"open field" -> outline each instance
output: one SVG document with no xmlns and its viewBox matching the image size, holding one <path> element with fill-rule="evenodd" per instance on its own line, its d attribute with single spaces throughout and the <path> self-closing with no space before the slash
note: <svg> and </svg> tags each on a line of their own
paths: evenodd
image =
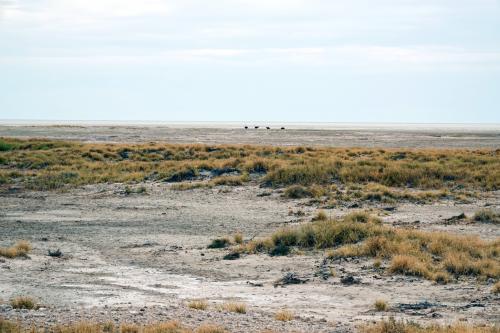
<svg viewBox="0 0 500 333">
<path fill-rule="evenodd" d="M 148 124 L 106 123 L 94 123 L 76 122 L 71 124 L 63 123 L 54 125 L 49 122 L 43 123 L 33 123 L 9 121 L 1 121 L 0 126 L 0 136 L 26 138 L 41 137 L 55 139 L 72 140 L 92 142 L 111 142 L 132 143 L 153 141 L 189 144 L 199 143 L 204 144 L 243 144 L 289 146 L 365 147 L 420 148 L 498 148 L 500 140 L 500 125 L 466 125 L 452 124 L 448 125 L 430 124 L 413 125 L 397 124 L 377 125 L 371 124 L 302 124 L 234 123 L 164 124 L 152 123 Z M 253 129 L 254 124 L 261 127 L 257 130 Z M 246 125 L 250 126 L 249 130 L 242 129 Z M 265 126 L 271 126 L 271 130 L 266 130 Z M 280 130 L 281 126 L 285 126 L 287 130 Z"/>
<path fill-rule="evenodd" d="M 145 325 L 174 320 L 181 322 L 184 331 L 191 331 L 211 322 L 229 332 L 353 332 L 465 332 L 475 326 L 475 332 L 498 332 L 500 305 L 500 214 L 500 159 L 498 134 L 475 133 L 477 140 L 464 135 L 452 144 L 444 140 L 441 149 L 415 148 L 410 139 L 397 148 L 390 144 L 375 144 L 376 148 L 327 148 L 328 143 L 297 145 L 292 137 L 285 144 L 276 138 L 272 146 L 152 143 L 149 137 L 112 144 L 110 137 L 81 137 L 80 129 L 64 128 L 20 129 L 20 135 L 81 139 L 88 142 L 42 139 L 21 140 L 9 137 L 14 129 L 1 127 L 0 156 L 0 304 L 0 317 L 24 325 L 53 326 L 80 322 L 113 323 L 113 329 L 95 328 L 84 332 L 123 332 L 121 324 Z M 389 316 L 417 323 L 408 326 L 388 320 Z M 105 129 L 116 136 L 127 129 Z M 141 331 L 168 332 L 152 326 Z M 442 326 L 424 326 L 456 324 L 453 329 Z"/>
</svg>

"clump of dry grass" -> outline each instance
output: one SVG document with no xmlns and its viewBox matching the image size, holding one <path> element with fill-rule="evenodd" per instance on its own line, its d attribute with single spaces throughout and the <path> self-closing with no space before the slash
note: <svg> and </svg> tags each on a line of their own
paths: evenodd
<svg viewBox="0 0 500 333">
<path fill-rule="evenodd" d="M 292 311 L 284 309 L 285 310 L 281 310 L 275 313 L 275 319 L 279 321 L 284 321 L 284 322 L 293 320 L 295 317 L 294 313 Z"/>
<path fill-rule="evenodd" d="M 208 307 L 208 302 L 204 300 L 193 300 L 188 303 L 188 307 L 192 309 L 199 310 L 206 310 Z"/>
<path fill-rule="evenodd" d="M 233 239 L 234 243 L 237 244 L 243 244 L 243 234 L 239 232 L 238 232 L 234 234 Z"/>
<path fill-rule="evenodd" d="M 178 183 L 172 184 L 170 188 L 173 190 L 182 191 L 186 191 L 199 188 L 210 188 L 214 185 L 213 184 L 205 182 L 181 182 L 183 183 Z"/>
<path fill-rule="evenodd" d="M 224 327 L 218 325 L 212 324 L 203 324 L 195 330 L 195 333 L 226 333 L 229 331 L 226 331 Z"/>
<path fill-rule="evenodd" d="M 436 324 L 428 326 L 423 326 L 413 322 L 397 321 L 393 318 L 381 321 L 373 325 L 367 325 L 360 328 L 360 332 L 365 333 L 498 333 L 498 326 L 473 326 L 461 324 L 447 325 L 438 325 Z"/>
<path fill-rule="evenodd" d="M 215 178 L 209 183 L 213 185 L 214 186 L 219 186 L 223 185 L 228 186 L 240 186 L 244 184 L 244 183 L 248 181 L 248 175 L 244 174 L 246 175 L 236 176 L 223 176 Z"/>
<path fill-rule="evenodd" d="M 395 255 L 392 260 L 389 267 L 389 271 L 392 273 L 406 275 L 410 275 L 428 278 L 431 278 L 431 274 L 424 263 L 420 261 L 417 257 L 413 256 L 405 255 Z"/>
<path fill-rule="evenodd" d="M 374 304 L 374 307 L 376 311 L 383 312 L 387 311 L 388 307 L 388 305 L 386 301 L 381 299 L 377 300 L 376 300 Z"/>
<path fill-rule="evenodd" d="M 27 241 L 23 240 L 17 242 L 14 246 L 8 247 L 4 247 L 0 248 L 0 255 L 1 257 L 12 258 L 25 256 L 30 252 L 32 248 L 31 244 Z"/>
<path fill-rule="evenodd" d="M 247 311 L 247 307 L 245 303 L 237 302 L 226 302 L 228 303 L 223 303 L 221 307 L 219 308 L 223 311 L 237 313 L 241 314 L 245 314 Z"/>
<path fill-rule="evenodd" d="M 495 283 L 491 291 L 493 292 L 491 293 L 498 294 L 500 293 L 500 281 L 499 281 Z"/>
<path fill-rule="evenodd" d="M 485 223 L 500 224 L 500 214 L 495 213 L 493 210 L 489 209 L 483 209 L 478 211 L 474 213 L 473 220 L 476 222 Z"/>
<path fill-rule="evenodd" d="M 391 260 L 387 269 L 388 273 L 416 276 L 442 283 L 448 283 L 452 277 L 467 276 L 476 277 L 480 279 L 493 278 L 497 280 L 500 276 L 500 241 L 484 241 L 476 237 L 452 235 L 445 233 L 427 232 L 409 229 L 400 229 L 382 225 L 379 219 L 362 212 L 358 212 L 337 220 L 318 221 L 300 226 L 284 228 L 275 232 L 267 239 L 250 241 L 245 248 L 247 252 L 267 252 L 273 255 L 287 255 L 290 251 L 290 247 L 297 247 L 305 249 L 331 249 L 328 254 L 329 258 L 350 257 L 370 257 Z"/>
<path fill-rule="evenodd" d="M 321 210 L 312 218 L 312 221 L 325 221 L 329 218 L 328 217 L 325 211 Z"/>
<path fill-rule="evenodd" d="M 307 187 L 300 185 L 291 185 L 284 190 L 283 196 L 287 198 L 294 199 L 313 198 L 317 198 L 325 194 L 326 194 L 326 190 L 323 186 L 313 185 Z"/>
<path fill-rule="evenodd" d="M 431 191 L 417 191 L 401 190 L 390 188 L 381 184 L 373 183 L 368 183 L 361 193 L 361 198 L 362 200 L 383 202 L 390 203 L 402 200 L 413 202 L 427 202 L 438 199 L 442 199 L 448 197 L 451 193 L 446 189 L 439 189 Z"/>
<path fill-rule="evenodd" d="M 10 301 L 10 305 L 15 309 L 28 309 L 30 310 L 39 308 L 38 307 L 37 303 L 33 298 L 26 296 L 22 296 L 14 298 Z"/>
<path fill-rule="evenodd" d="M 124 323 L 120 325 L 120 333 L 139 333 L 140 328 L 139 325 L 135 324 L 128 323 Z"/>
</svg>

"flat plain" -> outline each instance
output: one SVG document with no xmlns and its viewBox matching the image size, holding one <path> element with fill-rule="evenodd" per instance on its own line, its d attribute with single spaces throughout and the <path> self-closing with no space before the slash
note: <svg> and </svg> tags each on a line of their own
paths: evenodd
<svg viewBox="0 0 500 333">
<path fill-rule="evenodd" d="M 66 325 L 79 322 L 148 324 L 176 320 L 192 328 L 211 322 L 230 332 L 346 332 L 368 330 L 370 325 L 392 317 L 425 326 L 457 324 L 488 328 L 499 324 L 500 230 L 500 129 L 489 129 L 298 129 L 188 128 L 157 126 L 20 126 L 2 125 L 0 152 L 0 248 L 6 249 L 25 239 L 31 248 L 14 257 L 0 255 L 0 317 L 27 326 Z M 36 309 L 14 309 L 10 301 L 21 296 L 30 297 L 40 306 Z M 244 304 L 245 311 L 233 311 L 235 303 Z"/>
</svg>

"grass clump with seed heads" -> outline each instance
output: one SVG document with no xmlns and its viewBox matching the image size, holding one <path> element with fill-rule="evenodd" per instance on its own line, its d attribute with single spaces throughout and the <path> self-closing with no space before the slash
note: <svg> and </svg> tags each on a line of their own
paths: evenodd
<svg viewBox="0 0 500 333">
<path fill-rule="evenodd" d="M 376 300 L 374 304 L 374 307 L 376 311 L 383 312 L 387 311 L 388 307 L 388 305 L 386 301 L 384 300 L 378 299 L 380 300 Z"/>
<path fill-rule="evenodd" d="M 292 311 L 284 309 L 285 310 L 281 310 L 275 313 L 275 318 L 276 320 L 285 322 L 293 320 L 295 317 L 294 313 Z"/>
<path fill-rule="evenodd" d="M 247 311 L 247 307 L 245 303 L 237 302 L 228 302 L 223 304 L 221 304 L 223 305 L 219 308 L 223 311 L 241 314 L 245 314 Z"/>
<path fill-rule="evenodd" d="M 188 303 L 188 307 L 192 309 L 199 310 L 206 310 L 208 307 L 208 302 L 204 300 L 193 300 Z"/>
<path fill-rule="evenodd" d="M 31 244 L 27 241 L 23 240 L 17 242 L 14 246 L 8 247 L 0 247 L 0 257 L 13 258 L 26 256 L 31 250 L 32 248 Z"/>
</svg>

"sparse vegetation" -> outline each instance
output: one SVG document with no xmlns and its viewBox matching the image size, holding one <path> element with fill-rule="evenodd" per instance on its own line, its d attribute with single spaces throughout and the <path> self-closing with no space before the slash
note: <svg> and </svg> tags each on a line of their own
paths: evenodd
<svg viewBox="0 0 500 333">
<path fill-rule="evenodd" d="M 221 326 L 215 324 L 205 323 L 196 328 L 190 328 L 183 325 L 177 321 L 171 321 L 160 323 L 149 324 L 144 326 L 135 324 L 128 324 L 114 325 L 113 323 L 101 324 L 89 322 L 85 322 L 62 326 L 47 326 L 39 327 L 35 326 L 23 327 L 17 322 L 13 322 L 0 318 L 0 332 L 5 333 L 112 333 L 228 333 L 228 331 Z M 498 333 L 498 327 L 494 325 L 486 326 L 474 326 L 462 324 L 444 325 L 443 326 L 437 325 L 423 326 L 414 322 L 397 321 L 393 318 L 389 318 L 372 325 L 368 325 L 358 328 L 361 333 Z"/>
<path fill-rule="evenodd" d="M 356 212 L 338 220 L 319 221 L 295 227 L 284 228 L 276 232 L 268 239 L 252 241 L 245 245 L 247 252 L 268 252 L 273 255 L 288 254 L 291 246 L 307 249 L 332 249 L 328 254 L 329 258 L 350 257 L 371 257 L 390 260 L 390 264 L 386 271 L 390 273 L 416 276 L 442 283 L 448 283 L 452 276 L 469 276 L 481 279 L 491 278 L 498 279 L 500 275 L 500 243 L 496 241 L 484 241 L 476 237 L 458 236 L 445 233 L 427 232 L 409 229 L 400 229 L 382 225 L 379 219 L 362 212 Z M 275 249 L 282 249 L 281 253 Z"/>
<path fill-rule="evenodd" d="M 378 299 L 380 300 L 376 300 L 374 304 L 374 307 L 376 311 L 383 312 L 387 311 L 388 307 L 388 305 L 386 301 L 384 300 Z"/>
<path fill-rule="evenodd" d="M 192 309 L 201 310 L 206 310 L 208 307 L 208 302 L 204 300 L 193 300 L 188 303 L 188 307 Z"/>
<path fill-rule="evenodd" d="M 33 298 L 25 296 L 21 296 L 19 297 L 13 298 L 10 303 L 11 306 L 15 309 L 29 309 L 27 310 L 37 309 L 38 307 L 37 303 Z"/>
<path fill-rule="evenodd" d="M 475 150 L 421 150 L 317 148 L 222 145 L 216 147 L 204 145 L 178 145 L 154 143 L 140 144 L 120 144 L 80 143 L 40 139 L 25 140 L 5 138 L 0 140 L 0 160 L 3 167 L 0 171 L 1 184 L 21 184 L 34 190 L 52 190 L 67 186 L 109 182 L 133 183 L 148 180 L 162 180 L 170 182 L 192 181 L 199 179 L 202 172 L 208 171 L 215 177 L 212 185 L 239 185 L 249 180 L 248 173 L 258 176 L 263 185 L 276 187 L 301 186 L 288 188 L 284 195 L 292 198 L 305 197 L 317 197 L 330 194 L 339 195 L 331 184 L 366 184 L 366 189 L 359 194 L 355 192 L 342 194 L 364 200 L 382 201 L 391 200 L 424 200 L 446 196 L 457 188 L 488 190 L 500 189 L 500 152 L 496 150 L 481 149 Z M 407 191 L 397 191 L 389 187 L 432 190 L 426 193 Z M 240 175 L 225 175 L 227 169 Z"/>
<path fill-rule="evenodd" d="M 293 312 L 289 310 L 283 309 L 285 310 L 281 310 L 275 313 L 275 319 L 279 321 L 284 321 L 284 322 L 293 320 L 295 316 Z"/>
<path fill-rule="evenodd" d="M 391 317 L 390 319 L 379 322 L 373 325 L 368 325 L 360 328 L 361 333 L 498 333 L 498 326 L 472 326 L 463 324 L 445 325 L 437 325 L 423 326 L 414 322 L 398 321 Z"/>
<path fill-rule="evenodd" d="M 113 322 L 103 324 L 88 322 L 77 323 L 64 326 L 49 326 L 37 327 L 35 326 L 23 327 L 18 323 L 11 322 L 0 318 L 0 332 L 3 333 L 228 333 L 223 327 L 213 324 L 203 324 L 196 328 L 190 328 L 181 324 L 179 321 L 172 321 L 143 325 L 128 323 L 123 323 L 115 326 Z"/>
<path fill-rule="evenodd" d="M 13 258 L 26 256 L 31 250 L 32 248 L 31 244 L 27 241 L 22 240 L 18 242 L 13 246 L 9 247 L 0 247 L 0 257 Z"/>
</svg>

